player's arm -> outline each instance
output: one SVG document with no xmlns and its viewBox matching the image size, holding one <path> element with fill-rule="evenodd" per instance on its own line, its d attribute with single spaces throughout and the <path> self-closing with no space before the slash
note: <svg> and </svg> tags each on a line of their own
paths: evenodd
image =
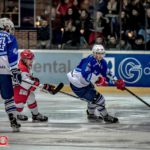
<svg viewBox="0 0 150 150">
<path fill-rule="evenodd" d="M 49 84 L 45 83 L 46 84 L 40 84 L 40 80 L 36 77 L 31 76 L 30 74 L 26 72 L 22 72 L 22 82 L 20 86 L 21 86 L 25 89 L 31 92 L 32 92 L 39 88 L 43 91 L 46 91 L 52 94 L 54 94 L 58 92 L 62 87 L 62 86 L 57 87 L 57 90 L 56 87 L 53 85 Z"/>
<path fill-rule="evenodd" d="M 121 79 L 118 79 L 114 76 L 110 70 L 108 70 L 107 63 L 104 59 L 103 59 L 101 63 L 103 67 L 102 72 L 101 70 L 101 75 L 96 82 L 96 85 L 99 86 L 107 86 L 110 81 L 113 81 L 114 85 L 118 88 L 116 89 L 124 90 L 125 86 L 125 82 Z"/>
<path fill-rule="evenodd" d="M 107 64 L 105 60 L 102 60 L 101 65 L 102 65 L 102 69 L 100 75 L 95 83 L 97 86 L 108 86 L 109 82 L 109 78 L 107 78 Z"/>
<path fill-rule="evenodd" d="M 21 82 L 20 86 L 29 91 L 31 91 L 31 92 L 36 90 L 36 86 L 39 86 L 40 84 L 40 82 L 38 78 L 33 77 L 27 72 L 23 70 L 22 71 L 21 73 L 22 77 L 22 84 Z M 24 82 L 25 81 L 27 82 Z"/>
<path fill-rule="evenodd" d="M 84 78 L 87 82 L 90 82 L 92 75 L 92 73 L 91 69 L 92 71 L 92 67 L 90 63 L 88 63 L 86 67 L 82 70 L 82 74 Z"/>
<path fill-rule="evenodd" d="M 20 70 L 19 70 L 17 65 L 18 63 L 18 45 L 16 39 L 13 35 L 9 35 L 11 36 L 7 38 L 8 48 L 7 52 L 8 56 L 8 60 L 11 72 L 13 77 L 13 81 L 18 83 L 22 83 L 21 82 L 22 79 Z"/>
<path fill-rule="evenodd" d="M 7 51 L 8 55 L 8 58 L 9 64 L 11 68 L 19 68 L 17 67 L 18 59 L 18 45 L 16 39 L 13 35 L 9 35 L 11 36 L 9 37 L 7 43 L 8 41 L 8 53 Z"/>
<path fill-rule="evenodd" d="M 125 84 L 124 80 L 120 79 L 117 79 L 117 78 L 111 71 L 107 69 L 106 72 L 106 77 L 109 82 L 111 80 L 113 83 L 117 88 L 117 89 L 124 90 L 125 88 Z"/>
</svg>

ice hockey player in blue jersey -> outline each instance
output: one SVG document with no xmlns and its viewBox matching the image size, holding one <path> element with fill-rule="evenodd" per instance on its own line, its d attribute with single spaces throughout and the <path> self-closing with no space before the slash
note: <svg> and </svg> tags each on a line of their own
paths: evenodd
<svg viewBox="0 0 150 150">
<path fill-rule="evenodd" d="M 119 119 L 110 115 L 109 115 L 105 106 L 105 99 L 103 95 L 97 91 L 96 90 L 94 86 L 95 84 L 98 86 L 107 86 L 109 81 L 108 77 L 107 79 L 108 73 L 109 75 L 112 73 L 108 72 L 106 60 L 104 58 L 105 54 L 105 50 L 103 46 L 101 45 L 94 45 L 92 49 L 93 54 L 90 55 L 85 58 L 83 58 L 77 67 L 72 71 L 67 74 L 68 79 L 70 83 L 70 86 L 72 90 L 76 95 L 82 99 L 85 99 L 88 103 L 87 110 L 87 114 L 89 119 L 101 119 L 105 121 L 107 123 L 117 123 Z M 114 84 L 116 85 L 118 89 L 124 90 L 125 84 L 123 80 L 119 79 L 117 80 L 116 80 Z"/>
<path fill-rule="evenodd" d="M 14 33 L 14 25 L 12 21 L 10 19 L 6 18 L 0 18 L 0 92 L 1 96 L 4 100 L 5 108 L 5 110 L 8 115 L 10 122 L 11 128 L 12 126 L 13 131 L 19 131 L 19 129 L 21 125 L 17 122 L 16 115 L 16 108 L 13 97 L 14 96 L 13 91 L 12 79 L 15 83 L 21 83 L 21 74 L 17 66 L 18 60 L 18 45 L 15 36 L 13 35 Z"/>
</svg>

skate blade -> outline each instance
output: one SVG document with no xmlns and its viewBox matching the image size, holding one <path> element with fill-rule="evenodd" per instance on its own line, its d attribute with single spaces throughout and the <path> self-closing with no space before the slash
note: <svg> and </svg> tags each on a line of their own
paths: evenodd
<svg viewBox="0 0 150 150">
<path fill-rule="evenodd" d="M 47 123 L 48 121 L 49 120 L 44 121 L 34 120 L 32 120 L 32 123 Z"/>
<path fill-rule="evenodd" d="M 87 118 L 89 122 L 101 122 L 99 123 L 103 122 L 103 119 L 102 118 L 98 118 L 94 117 L 96 118 Z"/>
<path fill-rule="evenodd" d="M 115 122 L 105 122 L 104 120 L 105 124 L 119 124 L 119 121 Z"/>
<path fill-rule="evenodd" d="M 20 132 L 20 128 L 12 127 L 12 132 Z"/>
</svg>

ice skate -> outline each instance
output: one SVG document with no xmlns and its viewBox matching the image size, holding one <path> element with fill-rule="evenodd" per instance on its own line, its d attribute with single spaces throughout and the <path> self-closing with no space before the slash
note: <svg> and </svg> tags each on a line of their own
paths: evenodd
<svg viewBox="0 0 150 150">
<path fill-rule="evenodd" d="M 88 110 L 86 112 L 87 114 L 87 118 L 91 121 L 102 121 L 104 119 L 100 116 L 96 116 L 95 114 L 90 114 Z"/>
<path fill-rule="evenodd" d="M 107 123 L 118 123 L 119 122 L 118 118 L 112 116 L 108 114 L 104 117 L 104 121 Z"/>
<path fill-rule="evenodd" d="M 39 113 L 37 115 L 33 115 L 32 113 L 32 121 L 35 122 L 47 122 L 48 121 L 48 117 L 43 115 Z"/>
<path fill-rule="evenodd" d="M 10 124 L 13 130 L 13 132 L 19 132 L 20 130 L 21 125 L 18 123 L 17 124 L 17 120 L 12 113 L 10 114 L 9 115 Z"/>
<path fill-rule="evenodd" d="M 18 116 L 17 114 L 17 119 L 21 121 L 27 121 L 28 119 L 29 118 L 25 115 L 19 114 Z"/>
</svg>

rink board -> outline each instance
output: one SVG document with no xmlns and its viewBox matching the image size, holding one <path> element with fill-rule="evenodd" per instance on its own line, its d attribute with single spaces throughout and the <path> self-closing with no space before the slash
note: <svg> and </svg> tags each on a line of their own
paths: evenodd
<svg viewBox="0 0 150 150">
<path fill-rule="evenodd" d="M 91 54 L 91 51 L 74 51 L 66 50 L 68 51 L 54 50 L 33 50 L 35 53 L 36 59 L 35 57 L 35 62 L 33 66 L 33 74 L 38 77 L 39 77 L 42 83 L 47 82 L 57 84 L 61 82 L 65 84 L 69 84 L 67 78 L 66 74 L 77 66 L 81 59 L 85 57 L 90 54 Z M 105 58 L 108 64 L 108 69 L 119 78 L 123 79 L 125 81 L 126 85 L 126 86 L 133 87 L 150 87 L 150 52 L 140 51 L 107 51 L 106 56 Z"/>
</svg>

